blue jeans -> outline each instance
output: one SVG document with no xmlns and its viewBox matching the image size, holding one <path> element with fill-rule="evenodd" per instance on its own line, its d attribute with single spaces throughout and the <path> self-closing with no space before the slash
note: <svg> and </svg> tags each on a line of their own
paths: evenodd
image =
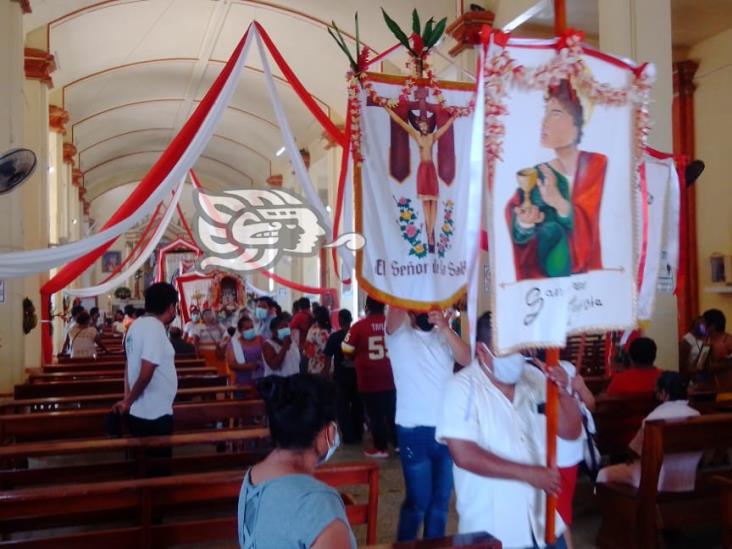
<svg viewBox="0 0 732 549">
<path fill-rule="evenodd" d="M 444 537 L 448 512 L 448 506 L 453 484 L 452 460 L 447 446 L 435 441 L 435 427 L 420 426 L 408 429 L 397 424 L 396 429 L 405 484 L 406 497 L 401 507 L 398 530 L 398 541 L 407 541 L 416 539 L 419 528 L 424 522 L 423 539 Z"/>
</svg>

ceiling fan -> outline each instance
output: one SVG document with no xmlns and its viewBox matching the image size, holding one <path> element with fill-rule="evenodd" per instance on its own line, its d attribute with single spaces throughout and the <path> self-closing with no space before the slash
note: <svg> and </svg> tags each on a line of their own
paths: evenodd
<svg viewBox="0 0 732 549">
<path fill-rule="evenodd" d="M 7 193 L 11 191 L 27 179 L 35 170 L 37 163 L 36 155 L 33 151 L 23 148 L 14 148 L 0 155 L 0 195 Z"/>
</svg>

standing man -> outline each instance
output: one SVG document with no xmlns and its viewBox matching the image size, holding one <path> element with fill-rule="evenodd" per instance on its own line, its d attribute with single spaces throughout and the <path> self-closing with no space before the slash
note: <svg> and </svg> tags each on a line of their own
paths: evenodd
<svg viewBox="0 0 732 549">
<path fill-rule="evenodd" d="M 424 538 L 444 537 L 449 500 L 452 489 L 452 460 L 447 446 L 435 441 L 435 430 L 439 414 L 439 405 L 447 382 L 452 376 L 455 361 L 464 366 L 470 363 L 470 349 L 450 327 L 447 319 L 442 311 L 434 310 L 428 313 L 414 313 L 390 306 L 386 319 L 386 344 L 391 362 L 396 390 L 396 430 L 407 495 L 401 508 L 398 531 L 398 541 L 415 540 L 419 529 L 424 522 Z"/>
<path fill-rule="evenodd" d="M 358 390 L 368 416 L 374 447 L 364 451 L 364 455 L 371 458 L 385 458 L 389 456 L 388 445 L 391 441 L 397 447 L 395 418 L 396 408 L 396 396 L 391 363 L 385 347 L 384 334 L 385 327 L 384 304 L 368 296 L 365 305 L 366 317 L 360 320 L 350 328 L 342 346 L 343 352 L 354 357 Z"/>
<path fill-rule="evenodd" d="M 292 312 L 294 315 L 290 323 L 290 327 L 292 331 L 292 337 L 298 345 L 301 357 L 300 366 L 300 372 L 305 374 L 308 370 L 308 365 L 309 359 L 305 351 L 305 344 L 307 335 L 310 328 L 313 323 L 313 318 L 310 312 L 310 301 L 307 297 L 303 297 L 296 302 L 296 310 Z"/>
<path fill-rule="evenodd" d="M 330 335 L 325 348 L 324 353 L 327 358 L 332 360 L 333 379 L 336 385 L 337 413 L 338 421 L 343 437 L 343 442 L 347 444 L 359 444 L 362 438 L 363 428 L 363 407 L 358 393 L 356 373 L 352 357 L 344 353 L 342 347 L 352 322 L 352 316 L 349 310 L 344 308 L 338 311 L 338 317 L 340 329 Z"/>
<path fill-rule="evenodd" d="M 169 435 L 173 433 L 173 411 L 172 406 L 177 390 L 178 382 L 174 361 L 175 351 L 167 336 L 166 327 L 175 319 L 178 299 L 178 293 L 171 284 L 161 282 L 151 285 L 145 292 L 145 315 L 130 325 L 126 335 L 125 345 L 127 361 L 125 398 L 114 405 L 112 411 L 121 414 L 129 414 L 128 425 L 132 435 L 138 437 Z M 170 458 L 173 450 L 167 447 L 148 451 L 148 458 Z"/>
<path fill-rule="evenodd" d="M 486 531 L 498 538 L 506 549 L 521 548 L 535 549 L 545 547 L 545 493 L 557 495 L 561 483 L 559 470 L 546 468 L 546 417 L 543 410 L 546 399 L 546 376 L 538 369 L 528 364 L 520 353 L 498 357 L 491 352 L 491 321 L 489 313 L 485 313 L 477 322 L 477 355 L 472 364 L 451 378 L 445 386 L 436 438 L 447 443 L 455 463 L 454 471 L 460 532 Z M 577 400 L 567 392 L 570 382 L 564 368 L 558 366 L 549 369 L 547 374 L 559 387 L 558 437 L 570 441 L 581 436 L 581 413 Z M 567 549 L 564 537 L 565 525 L 557 512 L 555 521 L 558 538 L 554 549 Z"/>
<path fill-rule="evenodd" d="M 272 333 L 270 327 L 272 320 L 277 317 L 276 303 L 271 297 L 263 296 L 258 299 L 254 312 L 254 321 L 256 333 L 265 340 L 272 338 Z"/>
</svg>

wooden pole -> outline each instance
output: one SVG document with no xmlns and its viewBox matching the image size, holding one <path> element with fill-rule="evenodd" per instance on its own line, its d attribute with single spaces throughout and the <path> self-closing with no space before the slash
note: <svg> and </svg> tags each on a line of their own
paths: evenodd
<svg viewBox="0 0 732 549">
<path fill-rule="evenodd" d="M 547 453 L 546 460 L 548 468 L 554 468 L 558 465 L 556 458 L 558 426 L 558 403 L 559 399 L 558 388 L 553 382 L 547 379 L 546 402 L 546 447 Z M 555 496 L 547 496 L 546 504 L 545 539 L 546 543 L 550 545 L 556 543 L 555 526 L 555 520 L 557 501 Z M 556 36 L 566 32 L 566 7 L 565 0 L 554 0 L 554 31 Z M 547 367 L 555 367 L 559 365 L 559 348 L 551 348 L 546 351 L 546 361 Z"/>
</svg>

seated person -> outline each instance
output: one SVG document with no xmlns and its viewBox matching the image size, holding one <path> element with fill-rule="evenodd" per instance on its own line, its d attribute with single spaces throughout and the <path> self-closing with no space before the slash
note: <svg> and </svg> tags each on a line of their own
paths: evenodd
<svg viewBox="0 0 732 549">
<path fill-rule="evenodd" d="M 709 309 L 702 314 L 708 340 L 711 347 L 713 360 L 723 360 L 732 357 L 732 335 L 726 332 L 726 318 L 723 312 L 717 309 Z"/>
<path fill-rule="evenodd" d="M 356 542 L 348 523 L 342 498 L 335 489 L 315 479 L 314 474 L 316 467 L 328 460 L 339 446 L 340 438 L 336 423 L 336 403 L 334 386 L 320 375 L 297 374 L 289 377 L 269 376 L 258 381 L 257 388 L 265 403 L 274 449 L 265 459 L 247 471 L 241 489 L 238 505 L 238 533 L 240 547 L 248 549 L 259 547 L 331 549 L 356 549 Z"/>
<path fill-rule="evenodd" d="M 195 355 L 195 349 L 194 345 L 183 340 L 181 329 L 177 327 L 171 327 L 169 330 L 169 339 L 175 351 L 175 355 Z"/>
<path fill-rule="evenodd" d="M 687 391 L 686 385 L 678 373 L 665 371 L 659 376 L 656 387 L 656 399 L 661 403 L 643 420 L 676 419 L 693 417 L 699 415 L 698 411 L 688 406 L 686 399 Z M 689 452 L 666 456 L 659 476 L 658 491 L 689 491 L 694 489 L 697 467 L 703 452 Z M 627 463 L 608 466 L 600 470 L 597 479 L 597 483 L 619 483 L 628 484 L 638 487 L 640 483 L 641 469 L 640 459 Z M 643 431 L 643 425 L 629 445 L 630 449 L 640 457 L 643 445 Z"/>
<path fill-rule="evenodd" d="M 607 390 L 607 395 L 613 395 L 635 393 L 653 393 L 661 370 L 654 366 L 657 350 L 656 344 L 652 339 L 645 337 L 638 337 L 629 345 L 630 368 L 614 374 Z"/>
<path fill-rule="evenodd" d="M 114 320 L 112 327 L 113 331 L 119 334 L 123 334 L 125 332 L 124 321 L 125 316 L 123 311 L 118 309 L 115 313 Z"/>
<path fill-rule="evenodd" d="M 70 341 L 70 354 L 71 358 L 92 358 L 96 357 L 98 346 L 106 353 L 108 352 L 101 339 L 100 335 L 95 327 L 91 325 L 91 318 L 89 313 L 85 311 L 81 311 L 76 318 L 76 322 L 74 326 L 70 331 L 68 336 Z"/>
</svg>

